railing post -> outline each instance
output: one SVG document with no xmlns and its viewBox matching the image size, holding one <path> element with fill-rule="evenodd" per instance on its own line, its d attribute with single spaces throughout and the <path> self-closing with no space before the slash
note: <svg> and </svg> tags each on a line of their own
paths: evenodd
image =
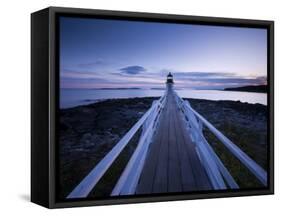
<svg viewBox="0 0 281 216">
<path fill-rule="evenodd" d="M 199 118 L 198 121 L 198 125 L 199 127 L 198 128 L 201 133 L 203 133 L 203 124 L 201 120 Z"/>
</svg>

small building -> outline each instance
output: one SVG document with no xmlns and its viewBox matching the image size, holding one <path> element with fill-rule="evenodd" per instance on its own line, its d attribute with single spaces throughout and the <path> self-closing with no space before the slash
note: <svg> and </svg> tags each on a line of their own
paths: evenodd
<svg viewBox="0 0 281 216">
<path fill-rule="evenodd" d="M 173 83 L 171 84 L 175 83 L 173 81 L 173 76 L 170 71 L 168 75 L 167 74 L 167 79 L 166 83 L 168 84 L 169 83 Z"/>
</svg>

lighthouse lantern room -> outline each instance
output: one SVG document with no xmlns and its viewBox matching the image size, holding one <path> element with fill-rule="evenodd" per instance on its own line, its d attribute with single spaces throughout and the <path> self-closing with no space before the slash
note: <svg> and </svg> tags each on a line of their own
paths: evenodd
<svg viewBox="0 0 281 216">
<path fill-rule="evenodd" d="M 167 74 L 167 79 L 166 83 L 168 84 L 169 83 L 173 84 L 174 83 L 173 80 L 173 76 L 170 71 L 168 75 Z"/>
</svg>

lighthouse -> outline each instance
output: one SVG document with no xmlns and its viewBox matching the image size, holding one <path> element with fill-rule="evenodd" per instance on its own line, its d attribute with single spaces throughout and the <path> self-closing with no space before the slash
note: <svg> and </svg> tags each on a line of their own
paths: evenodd
<svg viewBox="0 0 281 216">
<path fill-rule="evenodd" d="M 169 84 L 173 84 L 174 83 L 173 80 L 173 76 L 170 71 L 168 75 L 167 74 L 167 79 L 166 83 Z"/>
</svg>

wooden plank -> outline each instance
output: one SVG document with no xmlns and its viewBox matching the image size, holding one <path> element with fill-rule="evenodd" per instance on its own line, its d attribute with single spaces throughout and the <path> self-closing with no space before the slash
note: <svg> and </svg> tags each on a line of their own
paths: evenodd
<svg viewBox="0 0 281 216">
<path fill-rule="evenodd" d="M 179 153 L 179 159 L 180 163 L 181 175 L 182 185 L 183 191 L 193 191 L 197 189 L 197 186 L 193 172 L 193 168 L 188 155 L 187 145 L 185 144 L 183 132 L 181 127 L 179 127 L 180 123 L 179 122 L 179 118 L 180 117 L 176 116 L 175 121 L 175 123 L 178 127 L 176 131 L 177 142 L 177 146 L 178 144 L 180 150 Z"/>
<path fill-rule="evenodd" d="M 175 121 L 177 113 L 176 105 L 175 101 L 173 97 L 171 97 L 170 102 L 170 108 L 168 118 L 170 118 L 169 127 L 169 135 L 168 144 L 169 148 L 168 159 L 168 192 L 181 192 L 182 190 L 182 185 L 180 164 L 179 151 L 177 141 L 181 142 L 176 135 L 176 130 L 178 130 L 177 126 L 175 123 Z"/>
<path fill-rule="evenodd" d="M 163 114 L 163 123 L 162 121 L 163 126 L 163 130 L 161 130 L 159 134 L 161 137 L 161 145 L 156 168 L 153 186 L 153 193 L 164 193 L 168 191 L 168 163 L 168 142 L 169 128 L 170 118 L 168 118 L 170 107 L 170 94 L 168 94 L 167 99 L 167 108 L 166 108 L 164 113 Z"/>
<path fill-rule="evenodd" d="M 161 136 L 160 132 L 162 131 L 164 127 L 163 120 L 163 115 L 161 115 L 159 120 L 159 124 L 157 129 L 152 142 L 149 148 L 145 164 L 144 165 L 142 173 L 137 187 L 136 193 L 139 194 L 148 194 L 152 193 L 153 184 L 158 158 L 161 147 Z M 164 108 L 163 112 L 166 109 Z"/>
<path fill-rule="evenodd" d="M 212 188 L 207 174 L 204 167 L 203 167 L 195 149 L 195 145 L 192 141 L 190 137 L 190 132 L 189 134 L 187 130 L 187 133 L 183 133 L 184 137 L 184 143 L 187 147 L 188 145 L 188 154 L 193 171 L 194 178 L 196 179 L 197 190 L 207 190 Z M 180 121 L 179 127 L 183 128 L 182 129 L 182 130 L 186 130 L 184 121 Z"/>
</svg>

